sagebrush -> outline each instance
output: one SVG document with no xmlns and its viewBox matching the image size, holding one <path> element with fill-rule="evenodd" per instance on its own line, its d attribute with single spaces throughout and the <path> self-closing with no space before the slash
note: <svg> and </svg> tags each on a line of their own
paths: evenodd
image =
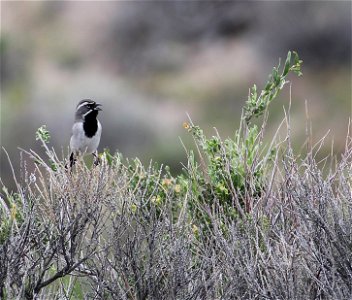
<svg viewBox="0 0 352 300">
<path fill-rule="evenodd" d="M 50 135 L 43 126 L 36 134 L 47 154 L 44 158 L 32 151 L 23 151 L 35 164 L 35 169 L 29 169 L 23 159 L 21 179 L 14 178 L 18 190 L 10 191 L 4 186 L 0 204 L 0 299 L 352 299 L 352 134 L 347 134 L 345 152 L 337 159 L 331 156 L 322 161 L 315 160 L 320 146 L 307 143 L 306 153 L 295 154 L 291 146 L 289 113 L 284 116 L 288 134 L 281 140 L 274 136 L 272 143 L 266 145 L 263 139 L 269 104 L 286 83 L 286 76 L 292 71 L 300 75 L 301 62 L 295 52 L 289 53 L 282 69 L 275 68 L 262 92 L 258 94 L 255 85 L 251 90 L 243 112 L 241 123 L 233 138 L 223 140 L 217 132 L 209 139 L 191 120 L 183 125 L 193 135 L 197 148 L 196 153 L 185 147 L 188 160 L 181 175 L 173 176 L 168 167 L 152 163 L 146 167 L 138 160 L 124 160 L 120 153 L 102 152 L 100 165 L 90 168 L 81 158 L 72 170 L 67 168 L 67 158 L 58 156 L 48 145 Z M 253 124 L 253 119 L 263 115 L 262 125 Z"/>
</svg>

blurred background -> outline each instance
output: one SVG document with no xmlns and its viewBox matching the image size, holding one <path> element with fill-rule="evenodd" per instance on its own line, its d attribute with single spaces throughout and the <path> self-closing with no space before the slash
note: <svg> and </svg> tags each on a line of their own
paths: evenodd
<svg viewBox="0 0 352 300">
<path fill-rule="evenodd" d="M 193 144 L 182 123 L 187 120 L 186 111 L 190 114 L 194 123 L 201 125 L 207 135 L 212 135 L 215 126 L 224 138 L 232 136 L 239 124 L 240 115 L 250 87 L 255 83 L 262 89 L 273 66 L 277 66 L 279 57 L 285 59 L 288 50 L 297 50 L 303 62 L 303 78 L 292 77 L 292 102 L 291 115 L 293 139 L 298 149 L 304 143 L 306 122 L 305 101 L 308 105 L 309 116 L 313 125 L 313 137 L 316 142 L 330 129 L 323 153 L 329 153 L 332 139 L 337 153 L 343 151 L 351 109 L 351 3 L 347 1 L 271 1 L 191 2 L 169 1 L 127 2 L 35 1 L 1 1 L 1 144 L 8 152 L 17 171 L 20 156 L 18 147 L 42 151 L 35 139 L 35 130 L 45 123 L 51 134 L 51 144 L 60 154 L 62 149 L 67 152 L 76 103 L 83 98 L 90 98 L 103 103 L 103 111 L 100 115 L 103 133 L 99 151 L 108 148 L 113 152 L 120 151 L 126 157 L 138 157 L 147 163 L 150 159 L 170 165 L 174 173 L 178 173 L 186 157 L 178 136 L 189 146 Z M 268 139 L 272 136 L 284 116 L 283 106 L 288 107 L 290 95 L 288 86 L 270 108 Z M 5 184 L 13 185 L 6 155 L 1 150 L 1 177 Z"/>
</svg>

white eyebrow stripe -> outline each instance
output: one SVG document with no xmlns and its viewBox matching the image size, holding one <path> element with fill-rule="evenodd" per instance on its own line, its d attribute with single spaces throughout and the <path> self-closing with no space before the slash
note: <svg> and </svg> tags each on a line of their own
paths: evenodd
<svg viewBox="0 0 352 300">
<path fill-rule="evenodd" d="M 89 114 L 93 111 L 91 108 L 89 111 L 84 114 L 83 113 L 83 117 L 87 117 L 85 116 Z"/>
<path fill-rule="evenodd" d="M 93 104 L 93 102 L 91 101 L 86 101 L 82 103 L 78 106 L 77 106 L 76 110 L 78 110 L 83 106 L 87 105 L 88 104 Z"/>
</svg>

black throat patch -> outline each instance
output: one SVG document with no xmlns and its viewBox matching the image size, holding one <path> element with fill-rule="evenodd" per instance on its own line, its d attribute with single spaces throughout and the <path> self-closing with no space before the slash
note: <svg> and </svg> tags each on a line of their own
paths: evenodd
<svg viewBox="0 0 352 300">
<path fill-rule="evenodd" d="M 88 138 L 92 138 L 96 133 L 98 129 L 98 122 L 96 118 L 98 113 L 99 112 L 94 110 L 87 115 L 86 115 L 83 123 L 83 127 L 85 134 Z"/>
</svg>

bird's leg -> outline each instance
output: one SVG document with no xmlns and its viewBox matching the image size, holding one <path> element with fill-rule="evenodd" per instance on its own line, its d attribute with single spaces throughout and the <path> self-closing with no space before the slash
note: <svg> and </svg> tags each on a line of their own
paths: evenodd
<svg viewBox="0 0 352 300">
<path fill-rule="evenodd" d="M 95 152 L 92 153 L 92 154 L 94 158 L 94 166 L 98 166 L 96 165 L 100 164 L 101 161 L 98 155 L 97 151 Z"/>
</svg>

